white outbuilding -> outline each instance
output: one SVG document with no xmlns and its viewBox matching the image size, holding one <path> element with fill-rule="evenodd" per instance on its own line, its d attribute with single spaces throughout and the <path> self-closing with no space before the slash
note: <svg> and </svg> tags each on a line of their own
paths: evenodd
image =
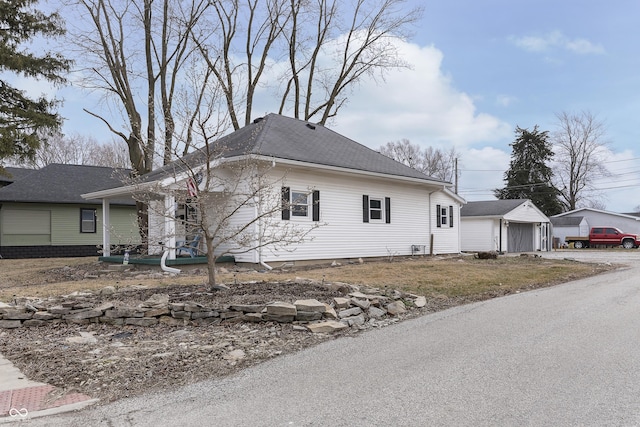
<svg viewBox="0 0 640 427">
<path fill-rule="evenodd" d="M 549 218 L 528 199 L 508 199 L 504 200 L 480 201 L 468 202 L 461 209 L 461 247 L 463 252 L 473 252 L 494 251 L 499 253 L 510 252 L 508 253 L 520 252 L 545 251 L 551 250 L 551 226 Z"/>
</svg>

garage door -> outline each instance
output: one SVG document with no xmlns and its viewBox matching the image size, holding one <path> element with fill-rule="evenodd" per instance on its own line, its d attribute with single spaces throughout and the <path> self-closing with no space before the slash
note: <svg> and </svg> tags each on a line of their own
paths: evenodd
<svg viewBox="0 0 640 427">
<path fill-rule="evenodd" d="M 511 253 L 518 252 L 530 252 L 534 250 L 534 236 L 533 229 L 534 225 L 530 223 L 516 223 L 510 222 L 508 228 L 508 247 L 507 251 Z"/>
</svg>

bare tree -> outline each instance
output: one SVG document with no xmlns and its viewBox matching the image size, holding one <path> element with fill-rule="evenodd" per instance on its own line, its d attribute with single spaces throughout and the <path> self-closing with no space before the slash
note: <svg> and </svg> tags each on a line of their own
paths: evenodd
<svg viewBox="0 0 640 427">
<path fill-rule="evenodd" d="M 610 174 L 604 164 L 607 143 L 604 123 L 593 114 L 587 111 L 579 113 L 571 113 L 563 112 L 556 114 L 557 120 L 557 129 L 552 135 L 555 154 L 554 176 L 556 181 L 555 186 L 560 191 L 560 199 L 566 211 L 574 210 L 578 207 L 585 206 L 602 199 L 603 195 L 597 191 L 594 184 L 597 180 Z"/>
<path fill-rule="evenodd" d="M 82 58 L 84 83 L 89 88 L 101 90 L 122 112 L 126 123 L 113 123 L 112 119 L 99 112 L 86 111 L 104 122 L 110 131 L 127 143 L 132 167 L 138 175 L 150 172 L 154 167 L 157 139 L 162 141 L 161 157 L 164 164 L 170 163 L 174 147 L 175 122 L 173 101 L 182 77 L 182 68 L 193 52 L 191 41 L 198 21 L 210 3 L 204 0 L 195 0 L 175 2 L 168 0 L 72 0 L 70 4 L 79 8 L 76 29 L 70 32 Z"/>
<path fill-rule="evenodd" d="M 379 152 L 384 155 L 404 164 L 429 176 L 448 182 L 454 182 L 456 173 L 455 164 L 458 154 L 454 147 L 447 151 L 440 149 L 429 147 L 423 150 L 419 145 L 413 144 L 406 138 L 396 142 L 389 142 L 385 145 L 379 148 Z"/>
<path fill-rule="evenodd" d="M 243 115 L 245 125 L 251 122 L 257 87 L 267 84 L 280 100 L 279 114 L 289 113 L 296 117 L 324 124 L 347 102 L 349 91 L 366 76 L 383 76 L 388 69 L 409 66 L 398 54 L 396 40 L 408 37 L 407 28 L 420 17 L 421 8 L 406 8 L 406 0 L 390 0 L 346 2 L 335 0 L 300 1 L 296 0 L 246 0 L 214 2 L 214 25 L 220 30 L 216 37 L 197 42 L 200 50 L 224 92 L 229 113 L 234 129 L 241 128 Z M 266 69 L 281 58 L 287 58 L 280 80 L 284 83 L 280 88 L 276 88 L 273 81 L 263 81 Z"/>
<path fill-rule="evenodd" d="M 41 145 L 37 150 L 33 160 L 26 162 L 16 158 L 13 163 L 19 166 L 34 168 L 41 168 L 53 163 L 64 164 L 86 165 L 101 166 L 125 169 L 131 168 L 126 145 L 121 141 L 115 139 L 105 143 L 100 143 L 93 137 L 79 134 L 65 135 L 58 133 L 53 134 L 41 136 Z"/>
<path fill-rule="evenodd" d="M 163 168 L 163 173 L 156 182 L 151 185 L 144 180 L 133 184 L 137 188 L 135 197 L 149 206 L 150 219 L 155 222 L 178 218 L 178 228 L 166 230 L 163 235 L 154 235 L 152 241 L 164 241 L 167 250 L 176 236 L 185 236 L 189 241 L 200 235 L 205 245 L 207 257 L 209 285 L 213 288 L 216 284 L 215 261 L 222 255 L 236 255 L 253 251 L 284 249 L 309 239 L 312 231 L 320 226 L 318 222 L 298 223 L 281 220 L 282 211 L 292 209 L 291 202 L 283 200 L 281 190 L 287 171 L 275 169 L 271 161 L 259 158 L 249 153 L 238 155 L 237 148 L 225 145 L 224 140 L 216 140 Z M 185 209 L 177 213 L 173 210 L 176 205 Z M 165 199 L 164 203 L 158 200 L 158 194 Z M 206 126 L 195 126 L 196 129 L 206 129 Z M 212 139 L 208 136 L 202 135 L 202 139 Z"/>
</svg>

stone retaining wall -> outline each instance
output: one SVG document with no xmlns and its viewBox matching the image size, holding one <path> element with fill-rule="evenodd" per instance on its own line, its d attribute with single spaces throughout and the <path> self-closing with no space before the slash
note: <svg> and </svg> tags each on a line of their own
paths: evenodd
<svg viewBox="0 0 640 427">
<path fill-rule="evenodd" d="M 371 319 L 399 316 L 414 307 L 420 308 L 427 304 L 424 297 L 394 291 L 391 296 L 364 293 L 356 291 L 350 293 L 344 297 L 336 297 L 326 303 L 314 299 L 298 300 L 292 303 L 279 302 L 257 305 L 233 305 L 222 307 L 210 307 L 194 302 L 170 302 L 167 294 L 155 294 L 135 307 L 109 302 L 98 305 L 70 296 L 55 305 L 48 305 L 46 301 L 27 301 L 17 304 L 8 304 L 0 302 L 0 328 L 6 329 L 41 326 L 51 323 L 62 322 L 73 324 L 103 323 L 114 325 L 152 326 L 159 323 L 176 326 L 213 324 L 230 321 L 239 322 L 272 322 L 301 324 L 313 332 L 329 332 L 352 326 L 361 326 Z"/>
</svg>

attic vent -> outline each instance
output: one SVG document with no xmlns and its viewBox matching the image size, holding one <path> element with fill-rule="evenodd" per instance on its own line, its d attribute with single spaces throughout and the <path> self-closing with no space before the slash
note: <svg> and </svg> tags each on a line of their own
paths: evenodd
<svg viewBox="0 0 640 427">
<path fill-rule="evenodd" d="M 315 130 L 316 128 L 316 126 L 310 123 L 307 123 L 306 126 L 307 127 L 310 129 Z"/>
<path fill-rule="evenodd" d="M 265 118 L 262 117 L 258 117 L 260 118 L 257 118 L 253 120 L 253 124 L 256 124 L 260 122 Z"/>
</svg>

